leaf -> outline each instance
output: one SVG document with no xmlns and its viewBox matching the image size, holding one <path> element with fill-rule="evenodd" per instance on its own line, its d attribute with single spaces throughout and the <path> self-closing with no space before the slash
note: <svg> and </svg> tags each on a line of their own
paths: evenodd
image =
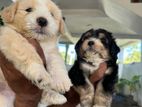
<svg viewBox="0 0 142 107">
<path fill-rule="evenodd" d="M 137 75 L 133 76 L 131 80 L 128 80 L 123 78 L 119 79 L 117 85 L 116 84 L 117 88 L 121 89 L 125 86 L 127 86 L 125 85 L 129 86 L 131 92 L 135 92 L 137 89 L 138 88 L 142 87 L 141 86 L 140 81 L 141 76 L 142 77 L 141 75 Z"/>
<path fill-rule="evenodd" d="M 140 80 L 141 76 L 142 75 L 136 75 L 132 77 L 132 79 L 133 81 L 138 80 Z"/>
</svg>

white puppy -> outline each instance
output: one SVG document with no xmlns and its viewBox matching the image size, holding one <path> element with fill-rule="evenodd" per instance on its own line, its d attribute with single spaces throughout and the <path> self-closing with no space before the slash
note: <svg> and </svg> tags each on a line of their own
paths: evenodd
<svg viewBox="0 0 142 107">
<path fill-rule="evenodd" d="M 6 58 L 12 62 L 16 68 L 17 69 L 27 78 L 37 85 L 40 89 L 44 89 L 44 91 L 42 97 L 41 102 L 38 107 L 45 105 L 45 106 L 55 104 L 61 104 L 66 102 L 66 98 L 62 95 L 57 92 L 64 92 L 69 91 L 69 90 L 71 86 L 72 85 L 68 76 L 64 62 L 61 57 L 58 51 L 57 45 L 59 37 L 59 33 L 63 33 L 64 31 L 64 25 L 60 9 L 50 0 L 19 0 L 3 10 L 1 14 L 2 17 L 5 24 L 4 26 L 0 28 L 0 51 L 4 54 Z M 28 43 L 28 42 L 23 36 L 27 37 L 28 38 L 35 38 L 40 44 L 46 57 L 47 67 L 48 73 L 46 70 L 41 59 L 32 45 Z"/>
</svg>

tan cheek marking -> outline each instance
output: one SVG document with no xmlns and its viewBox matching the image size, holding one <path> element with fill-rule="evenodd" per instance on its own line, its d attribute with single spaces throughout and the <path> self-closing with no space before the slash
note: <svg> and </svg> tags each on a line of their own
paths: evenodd
<svg viewBox="0 0 142 107">
<path fill-rule="evenodd" d="M 103 46 L 100 51 L 101 54 L 103 58 L 109 58 L 108 51 L 109 50 L 106 50 Z"/>
<path fill-rule="evenodd" d="M 85 50 L 88 48 L 88 40 L 85 40 L 82 45 L 82 49 Z"/>
<path fill-rule="evenodd" d="M 103 45 L 100 40 L 96 40 L 95 43 L 94 48 L 100 52 L 103 58 L 108 58 L 109 54 L 108 56 L 108 52 Z"/>
<path fill-rule="evenodd" d="M 105 58 L 109 58 L 108 51 L 106 50 L 105 49 L 102 53 L 103 57 Z"/>
</svg>

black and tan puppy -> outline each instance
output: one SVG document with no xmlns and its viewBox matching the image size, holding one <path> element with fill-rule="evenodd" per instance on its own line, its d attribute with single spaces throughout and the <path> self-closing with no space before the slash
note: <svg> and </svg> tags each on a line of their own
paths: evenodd
<svg viewBox="0 0 142 107">
<path fill-rule="evenodd" d="M 111 106 L 112 96 L 114 88 L 115 83 L 117 82 L 118 66 L 116 62 L 117 60 L 117 55 L 120 50 L 120 49 L 117 45 L 111 33 L 103 29 L 100 29 L 96 30 L 92 29 L 86 32 L 85 32 L 77 43 L 75 47 L 75 48 L 77 55 L 77 59 L 72 67 L 69 72 L 69 77 L 70 77 L 76 91 L 79 93 L 80 97 L 80 104 L 77 106 L 84 107 L 109 107 Z M 97 71 L 102 63 L 106 63 L 107 67 L 105 71 L 105 73 L 97 82 L 96 80 L 97 84 L 95 88 L 94 88 L 93 84 L 90 82 L 89 77 Z"/>
</svg>

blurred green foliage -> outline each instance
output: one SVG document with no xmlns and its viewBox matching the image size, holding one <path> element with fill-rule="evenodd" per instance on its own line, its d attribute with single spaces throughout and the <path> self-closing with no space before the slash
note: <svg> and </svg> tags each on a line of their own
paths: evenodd
<svg viewBox="0 0 142 107">
<path fill-rule="evenodd" d="M 116 85 L 117 90 L 120 91 L 122 90 L 120 89 L 122 89 L 126 86 L 128 86 L 130 91 L 130 93 L 132 93 L 136 91 L 137 91 L 138 88 L 141 88 L 140 79 L 142 76 L 140 75 L 136 75 L 134 76 L 130 79 L 131 80 L 125 79 L 123 78 L 119 79 L 118 83 Z"/>
</svg>

